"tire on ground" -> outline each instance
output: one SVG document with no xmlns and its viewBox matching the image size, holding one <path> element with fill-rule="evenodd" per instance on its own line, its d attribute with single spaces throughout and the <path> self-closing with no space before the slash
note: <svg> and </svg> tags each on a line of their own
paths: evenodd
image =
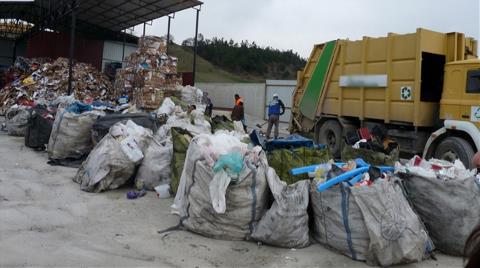
<svg viewBox="0 0 480 268">
<path fill-rule="evenodd" d="M 465 140 L 459 137 L 449 137 L 444 140 L 437 146 L 435 150 L 434 157 L 438 159 L 442 159 L 446 160 L 451 161 L 455 160 L 451 158 L 455 157 L 457 158 L 468 168 L 474 168 L 472 164 L 472 160 L 475 153 L 471 145 Z"/>
<path fill-rule="evenodd" d="M 325 144 L 328 146 L 331 153 L 334 157 L 340 157 L 342 144 L 342 128 L 340 124 L 335 120 L 329 120 L 321 124 L 319 130 L 317 134 L 317 141 L 321 144 Z"/>
</svg>

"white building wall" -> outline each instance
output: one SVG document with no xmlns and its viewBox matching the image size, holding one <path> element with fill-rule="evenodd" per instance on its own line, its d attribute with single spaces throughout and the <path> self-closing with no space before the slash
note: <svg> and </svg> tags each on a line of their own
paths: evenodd
<svg viewBox="0 0 480 268">
<path fill-rule="evenodd" d="M 266 87 L 265 110 L 265 119 L 269 118 L 268 117 L 268 107 L 269 103 L 273 98 L 273 94 L 278 94 L 280 99 L 281 99 L 285 106 L 285 113 L 280 118 L 280 122 L 289 122 L 291 117 L 291 110 L 293 98 L 293 93 L 295 89 L 296 85 L 296 80 L 266 80 Z"/>
<path fill-rule="evenodd" d="M 281 118 L 281 122 L 288 122 L 290 119 L 290 111 L 292 100 L 292 94 L 296 84 L 296 81 L 288 80 L 267 80 L 266 83 L 196 83 L 195 86 L 208 93 L 213 103 L 215 109 L 232 109 L 234 105 L 234 95 L 238 94 L 244 99 L 245 112 L 258 118 L 266 118 L 266 111 L 268 103 L 271 99 L 274 93 L 277 93 L 284 103 L 287 109 L 285 113 Z"/>
<path fill-rule="evenodd" d="M 105 40 L 103 49 L 102 66 L 102 72 L 104 69 L 106 64 L 110 63 L 111 62 L 122 62 L 123 44 L 122 42 L 106 41 Z M 125 46 L 125 57 L 129 56 L 129 55 L 137 50 L 138 46 L 135 44 L 126 43 Z"/>
</svg>

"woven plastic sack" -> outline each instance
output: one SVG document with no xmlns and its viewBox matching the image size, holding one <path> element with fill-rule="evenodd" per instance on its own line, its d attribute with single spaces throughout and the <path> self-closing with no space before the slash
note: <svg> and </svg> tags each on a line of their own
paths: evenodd
<svg viewBox="0 0 480 268">
<path fill-rule="evenodd" d="M 57 115 L 53 124 L 48 146 L 48 151 L 49 159 L 57 160 L 66 159 L 80 159 L 88 154 L 92 150 L 93 146 L 91 135 L 92 127 L 99 116 L 103 115 L 103 113 L 96 111 L 79 114 L 71 112 L 66 112 L 65 110 L 61 110 Z"/>
<path fill-rule="evenodd" d="M 435 178 L 423 177 L 416 175 L 405 175 L 404 180 L 409 198 L 425 225 L 437 249 L 449 255 L 462 256 L 466 240 L 474 228 L 480 222 L 480 184 L 476 181 L 475 177 L 461 178 L 450 180 L 444 180 Z"/>
<path fill-rule="evenodd" d="M 100 192 L 119 188 L 127 182 L 133 175 L 135 171 L 136 162 L 122 146 L 122 142 L 128 138 L 134 141 L 137 148 L 143 152 L 145 152 L 152 137 L 151 131 L 137 125 L 129 120 L 126 124 L 118 123 L 113 126 L 108 134 L 97 144 L 88 157 L 82 164 L 78 170 L 76 175 L 73 180 L 81 185 L 80 189 L 89 192 Z"/>
<path fill-rule="evenodd" d="M 323 192 L 318 192 L 312 184 L 311 199 L 314 215 L 314 238 L 322 244 L 334 249 L 354 260 L 366 261 L 371 265 L 387 266 L 422 261 L 433 248 L 433 244 L 428 236 L 426 231 L 418 216 L 413 211 L 403 193 L 401 186 L 395 181 L 381 181 L 370 186 L 356 187 L 349 187 L 346 183 L 337 185 Z"/>
<path fill-rule="evenodd" d="M 154 139 L 153 139 L 146 151 L 144 158 L 140 166 L 136 176 L 135 183 L 137 189 L 153 190 L 156 186 L 164 184 L 169 184 L 171 175 L 171 163 L 173 151 L 173 147 L 171 143 L 163 145 Z"/>
<path fill-rule="evenodd" d="M 269 187 L 274 197 L 274 201 L 271 207 L 261 219 L 252 234 L 252 238 L 267 244 L 288 248 L 302 248 L 308 246 L 310 242 L 309 233 L 309 219 L 307 210 L 309 202 L 309 180 L 303 180 L 291 185 L 288 185 L 280 179 L 272 168 L 268 168 L 267 175 L 267 179 Z"/>
<path fill-rule="evenodd" d="M 212 196 L 210 190 L 210 185 L 215 175 L 211 166 L 205 156 L 205 147 L 201 145 L 203 139 L 208 139 L 205 134 L 192 139 L 188 152 L 177 194 L 172 208 L 174 213 L 179 215 L 183 226 L 190 231 L 214 238 L 230 240 L 249 240 L 255 225 L 265 213 L 267 203 L 268 191 L 266 179 L 266 161 L 264 153 L 260 152 L 249 151 L 245 157 L 246 164 L 240 173 L 237 182 L 228 185 L 225 196 L 226 209 L 224 213 L 217 213 L 212 204 Z"/>
</svg>

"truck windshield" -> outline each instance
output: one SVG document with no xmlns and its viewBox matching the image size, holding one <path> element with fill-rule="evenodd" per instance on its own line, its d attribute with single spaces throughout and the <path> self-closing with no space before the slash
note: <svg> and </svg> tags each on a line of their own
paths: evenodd
<svg viewBox="0 0 480 268">
<path fill-rule="evenodd" d="M 471 70 L 467 72 L 467 90 L 466 88 L 467 93 L 480 93 L 480 69 L 476 70 Z"/>
</svg>

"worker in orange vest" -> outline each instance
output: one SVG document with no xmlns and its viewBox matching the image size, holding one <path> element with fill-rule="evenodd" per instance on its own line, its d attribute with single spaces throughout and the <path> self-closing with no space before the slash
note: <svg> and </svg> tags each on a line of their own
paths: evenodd
<svg viewBox="0 0 480 268">
<path fill-rule="evenodd" d="M 243 104 L 243 98 L 240 97 L 239 94 L 235 94 L 234 97 L 235 100 L 234 105 L 239 105 L 241 101 Z"/>
</svg>

